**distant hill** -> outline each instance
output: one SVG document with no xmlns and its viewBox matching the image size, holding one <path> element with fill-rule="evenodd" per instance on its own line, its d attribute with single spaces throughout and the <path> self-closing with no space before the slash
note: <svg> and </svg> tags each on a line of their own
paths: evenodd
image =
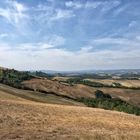
<svg viewBox="0 0 140 140">
<path fill-rule="evenodd" d="M 48 95 L 48 94 L 60 98 L 72 100 L 78 102 L 84 103 L 85 105 L 93 107 L 97 107 L 106 109 L 122 111 L 133 114 L 140 115 L 139 100 L 140 102 L 139 94 L 136 93 L 140 92 L 138 88 L 135 92 L 133 89 L 123 89 L 123 87 L 105 87 L 102 83 L 100 87 L 99 84 L 93 81 L 93 83 L 84 81 L 84 83 L 86 82 L 87 84 L 73 82 L 67 83 L 62 81 L 58 81 L 53 78 L 48 77 L 48 74 L 41 72 L 30 72 L 18 71 L 13 69 L 9 69 L 1 68 L 0 71 L 0 83 L 14 87 L 20 89 L 28 90 L 41 93 Z M 99 90 L 100 89 L 103 95 L 102 97 L 101 95 L 101 99 L 97 99 L 95 92 Z M 109 97 L 109 99 L 107 98 L 105 97 Z"/>
<path fill-rule="evenodd" d="M 113 69 L 107 70 L 102 70 L 98 69 L 100 70 L 82 70 L 68 71 L 62 71 L 48 70 L 40 70 L 40 71 L 51 74 L 55 74 L 59 73 L 64 74 L 75 74 L 73 73 L 78 74 L 87 74 L 90 73 L 88 74 L 97 73 L 104 73 L 108 74 L 121 73 L 119 74 L 126 73 L 140 73 L 140 69 L 117 69 L 111 70 Z"/>
</svg>

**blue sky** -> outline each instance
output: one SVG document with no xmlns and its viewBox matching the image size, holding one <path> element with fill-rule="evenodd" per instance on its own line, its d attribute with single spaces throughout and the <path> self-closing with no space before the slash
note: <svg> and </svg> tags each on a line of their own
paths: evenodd
<svg viewBox="0 0 140 140">
<path fill-rule="evenodd" d="M 117 69 L 140 68 L 140 0 L 0 0 L 0 66 L 15 68 L 21 70 L 37 70 L 41 69 L 62 70 L 78 70 L 101 69 Z"/>
</svg>

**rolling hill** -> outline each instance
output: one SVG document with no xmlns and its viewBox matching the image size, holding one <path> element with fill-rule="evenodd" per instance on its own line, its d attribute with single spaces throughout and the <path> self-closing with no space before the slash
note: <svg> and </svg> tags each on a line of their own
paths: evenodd
<svg viewBox="0 0 140 140">
<path fill-rule="evenodd" d="M 53 80 L 50 80 L 46 78 L 42 78 L 32 77 L 28 79 L 28 73 L 24 73 L 13 70 L 1 69 L 8 71 L 8 78 L 1 78 L 0 91 L 0 140 L 9 140 L 13 139 L 18 140 L 24 140 L 31 139 L 38 140 L 66 140 L 64 139 L 73 140 L 80 140 L 84 139 L 91 140 L 138 140 L 140 139 L 140 117 L 120 112 L 94 108 L 86 107 L 84 103 L 76 101 L 82 97 L 86 98 L 95 99 L 95 92 L 99 89 L 80 84 L 72 85 Z M 130 92 L 124 93 L 127 91 L 121 92 L 122 88 L 120 90 L 115 87 L 113 92 L 109 92 L 111 96 L 122 96 L 119 98 L 124 98 L 124 100 L 131 98 L 135 102 L 139 97 L 138 93 L 134 94 L 135 99 L 125 95 L 132 95 L 128 93 Z M 15 81 L 19 81 L 18 87 L 12 87 Z M 108 94 L 108 88 L 103 88 L 104 92 Z M 3 85 L 3 79 L 7 82 Z M 116 94 L 115 89 L 118 90 Z M 10 85 L 4 85 L 8 83 Z"/>
<path fill-rule="evenodd" d="M 10 139 L 23 140 L 31 139 L 38 140 L 66 140 L 64 139 L 73 140 L 78 140 L 82 139 L 95 140 L 140 140 L 140 117 L 123 113 L 121 113 L 114 111 L 110 111 L 99 109 L 84 107 L 60 105 L 49 104 L 41 103 L 37 102 L 14 95 L 6 93 L 12 89 L 8 89 L 8 91 L 3 91 L 2 92 L 0 88 L 0 139 L 3 140 L 12 140 Z"/>
<path fill-rule="evenodd" d="M 28 90 L 24 90 L 11 87 L 6 85 L 0 84 L 0 99 L 3 100 L 10 100 L 8 99 L 15 100 L 19 99 L 22 100 L 32 101 L 44 103 L 58 104 L 67 105 L 83 106 L 85 105 L 79 102 L 73 101 L 75 100 L 68 99 L 52 94 L 47 94 L 39 92 L 32 91 Z"/>
<path fill-rule="evenodd" d="M 21 71 L 17 71 L 13 69 L 8 69 L 2 68 L 0 71 L 0 82 L 7 85 L 20 89 L 24 89 L 24 90 L 20 96 L 25 97 L 25 93 L 27 92 L 26 97 L 35 101 L 40 101 L 40 100 L 36 99 L 37 95 L 41 99 L 41 102 L 45 102 L 44 100 L 48 99 L 51 103 L 54 97 L 55 99 L 52 103 L 58 103 L 54 101 L 57 100 L 61 100 L 66 101 L 71 100 L 71 102 L 80 102 L 85 104 L 89 106 L 96 107 L 113 110 L 123 111 L 125 112 L 139 115 L 140 113 L 140 109 L 138 108 L 140 105 L 140 94 L 139 96 L 140 91 L 139 89 L 135 90 L 115 87 L 115 88 L 111 87 L 107 87 L 101 86 L 102 87 L 97 87 L 86 85 L 82 83 L 71 84 L 71 83 L 62 82 L 56 79 L 51 79 L 45 74 L 41 72 L 36 72 L 41 76 L 39 76 L 34 73 Z M 105 99 L 100 99 L 101 100 L 96 99 L 97 97 L 95 93 L 100 90 L 102 93 L 100 94 L 108 94 L 112 98 L 108 100 L 104 98 L 104 96 L 101 96 L 100 97 Z M 92 102 L 92 106 L 91 103 L 87 103 L 88 101 Z M 119 100 L 119 104 L 117 100 L 113 100 L 115 99 Z M 33 95 L 36 95 L 36 97 L 33 97 Z M 83 100 L 82 98 L 86 99 L 87 100 Z M 29 92 L 30 89 L 30 94 Z M 32 91 L 32 96 L 31 94 Z M 50 101 L 49 98 L 50 96 Z"/>
<path fill-rule="evenodd" d="M 22 82 L 22 85 L 24 85 L 24 87 L 31 89 L 36 91 L 36 90 L 44 92 L 51 92 L 61 96 L 69 97 L 70 98 L 75 99 L 83 97 L 88 98 L 95 98 L 95 91 L 100 90 L 111 95 L 114 98 L 119 98 L 123 100 L 129 102 L 127 103 L 133 104 L 140 107 L 140 90 L 127 89 L 119 88 L 112 88 L 102 87 L 100 88 L 87 86 L 82 84 L 69 85 L 69 84 L 62 83 L 58 81 L 54 81 L 46 79 L 33 79 L 29 80 Z"/>
</svg>

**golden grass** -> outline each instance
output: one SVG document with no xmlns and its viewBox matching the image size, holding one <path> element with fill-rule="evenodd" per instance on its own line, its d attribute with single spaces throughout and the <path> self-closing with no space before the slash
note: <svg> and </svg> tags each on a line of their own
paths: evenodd
<svg viewBox="0 0 140 140">
<path fill-rule="evenodd" d="M 19 100 L 15 101 L 11 100 L 8 101 L 4 100 L 0 100 L 0 140 L 14 139 L 29 140 L 140 140 L 140 117 L 135 116 L 117 112 L 113 111 L 108 111 L 100 109 L 96 109 L 84 107 L 79 107 L 59 105 L 53 105 L 49 104 L 37 103 L 29 101 L 21 101 Z"/>
<path fill-rule="evenodd" d="M 85 97 L 92 97 L 90 98 L 94 97 L 93 90 L 93 89 L 83 85 L 73 85 L 75 86 L 66 85 L 62 84 L 57 81 L 53 81 L 46 79 L 30 79 L 32 80 L 24 81 L 22 84 L 26 87 L 30 88 L 31 89 L 44 91 L 49 92 L 53 92 L 59 95 L 66 96 L 67 96 L 74 99 L 76 98 Z"/>
<path fill-rule="evenodd" d="M 13 139 L 18 140 L 140 140 L 140 117 L 119 112 L 114 111 L 110 111 L 99 109 L 84 107 L 60 105 L 48 104 L 36 102 L 29 100 L 31 98 L 21 98 L 21 93 L 25 97 L 31 97 L 36 99 L 43 100 L 43 97 L 38 97 L 41 93 L 34 92 L 15 89 L 4 85 L 0 85 L 0 140 L 9 140 Z M 92 88 L 87 86 L 80 85 L 75 86 L 75 91 L 78 90 L 77 94 L 85 90 L 90 93 L 96 90 L 96 88 Z M 129 90 L 125 93 L 120 89 L 111 89 L 113 93 L 121 95 L 129 94 Z M 46 87 L 47 83 L 41 82 L 40 84 Z M 109 88 L 102 88 L 107 92 Z M 65 87 L 63 86 L 62 90 L 65 90 Z M 68 88 L 66 91 L 70 90 L 72 88 Z M 53 88 L 55 89 L 55 84 Z"/>
<path fill-rule="evenodd" d="M 137 87 L 135 88 L 140 87 L 140 80 L 122 80 L 108 79 L 102 79 L 104 80 L 100 79 L 87 79 L 87 80 L 95 82 L 99 82 L 107 85 L 112 85 L 112 83 L 115 83 L 113 82 L 118 83 L 119 83 L 123 86 L 128 87 Z"/>
<path fill-rule="evenodd" d="M 6 85 L 0 84 L 0 100 L 26 100 L 31 101 L 29 100 L 33 101 L 47 103 L 58 104 L 67 105 L 84 106 L 86 106 L 82 103 L 80 103 L 70 99 L 68 99 L 61 97 L 51 94 L 47 94 L 33 91 L 25 90 L 18 89 L 11 87 L 10 87 Z"/>
<path fill-rule="evenodd" d="M 64 85 L 62 84 L 57 81 L 53 81 L 45 79 L 31 79 L 33 80 L 23 82 L 24 86 L 33 89 L 38 89 L 49 92 L 54 92 L 58 94 L 59 95 L 64 95 L 75 99 L 76 98 L 85 97 L 90 98 L 94 98 L 95 96 L 94 94 L 96 90 L 102 90 L 102 91 L 111 95 L 114 97 L 118 97 L 126 101 L 135 105 L 140 106 L 140 90 L 129 89 L 117 88 L 109 88 L 105 87 L 101 88 L 96 88 L 78 84 L 73 86 L 68 85 L 70 86 Z"/>
</svg>

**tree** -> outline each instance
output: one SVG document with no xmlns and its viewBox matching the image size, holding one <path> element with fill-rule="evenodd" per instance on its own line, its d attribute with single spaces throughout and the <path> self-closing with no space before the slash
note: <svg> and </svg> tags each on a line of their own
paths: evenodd
<svg viewBox="0 0 140 140">
<path fill-rule="evenodd" d="M 95 91 L 95 94 L 96 98 L 106 98 L 111 99 L 112 97 L 108 94 L 104 94 L 104 92 L 100 90 L 96 90 L 98 91 Z"/>
</svg>

